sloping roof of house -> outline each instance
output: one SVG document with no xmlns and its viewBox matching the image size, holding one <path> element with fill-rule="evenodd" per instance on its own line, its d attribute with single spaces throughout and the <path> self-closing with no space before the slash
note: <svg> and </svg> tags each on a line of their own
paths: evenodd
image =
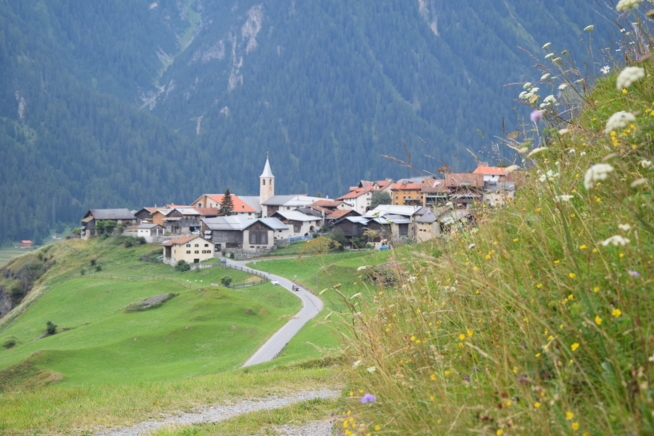
<svg viewBox="0 0 654 436">
<path fill-rule="evenodd" d="M 366 217 L 370 217 L 392 215 L 398 215 L 411 217 L 421 210 L 422 206 L 410 206 L 388 205 L 378 205 L 375 209 L 368 211 L 365 215 Z"/>
<path fill-rule="evenodd" d="M 431 181 L 425 181 L 422 183 L 421 192 L 426 193 L 433 193 L 435 194 L 440 193 L 444 193 L 448 192 L 448 190 L 444 180 L 435 180 Z"/>
<path fill-rule="evenodd" d="M 345 210 L 337 210 L 330 213 L 326 216 L 326 218 L 332 220 L 339 219 L 343 217 L 348 215 L 355 216 L 360 216 L 360 214 L 356 211 L 352 209 L 349 209 Z"/>
<path fill-rule="evenodd" d="M 368 187 L 366 188 L 353 188 L 349 193 L 337 198 L 337 200 L 351 199 L 360 197 L 360 196 L 372 191 L 373 191 L 373 187 Z"/>
<path fill-rule="evenodd" d="M 203 239 L 198 235 L 189 235 L 180 237 L 164 242 L 162 245 L 167 246 L 179 245 L 188 243 L 188 242 L 198 238 Z"/>
<path fill-rule="evenodd" d="M 162 228 L 164 228 L 160 225 L 156 224 L 142 224 L 138 226 L 136 226 L 133 228 L 144 230 L 152 229 L 157 227 Z"/>
<path fill-rule="evenodd" d="M 483 174 L 479 173 L 447 173 L 446 176 L 445 183 L 447 187 L 459 187 L 463 186 L 484 187 Z"/>
<path fill-rule="evenodd" d="M 290 211 L 277 211 L 272 215 L 279 215 L 288 220 L 293 221 L 300 221 L 304 222 L 309 221 L 320 221 L 320 217 L 313 216 L 307 215 L 301 212 L 296 210 Z"/>
<path fill-rule="evenodd" d="M 287 227 L 283 222 L 276 218 L 267 217 L 269 218 L 262 218 L 258 219 L 258 221 L 266 225 L 272 229 L 275 230 L 284 230 L 288 229 L 288 225 Z"/>
<path fill-rule="evenodd" d="M 184 216 L 199 216 L 200 212 L 195 208 L 191 207 L 174 207 L 176 208 L 172 208 L 177 211 L 183 215 Z"/>
<path fill-rule="evenodd" d="M 364 225 L 364 226 L 367 225 L 370 220 L 365 218 L 366 217 L 358 216 L 349 216 L 344 219 L 353 223 Z"/>
<path fill-rule="evenodd" d="M 373 181 L 367 181 L 361 180 L 358 186 L 360 188 L 364 188 L 373 187 L 375 182 Z"/>
<path fill-rule="evenodd" d="M 261 213 L 262 209 L 261 210 L 260 197 L 258 196 L 239 196 L 239 200 L 240 199 L 245 203 L 251 207 L 257 213 Z"/>
<path fill-rule="evenodd" d="M 503 175 L 505 174 L 505 170 L 506 169 L 497 167 L 479 166 L 472 172 L 476 174 L 489 175 Z"/>
<path fill-rule="evenodd" d="M 422 183 L 395 183 L 390 189 L 394 191 L 397 190 L 410 191 L 421 190 L 422 186 Z"/>
<path fill-rule="evenodd" d="M 276 195 L 272 197 L 261 204 L 268 206 L 276 206 L 297 207 L 308 206 L 317 201 L 322 199 L 321 198 L 308 196 L 303 194 L 298 194 L 294 195 Z"/>
<path fill-rule="evenodd" d="M 437 215 L 433 213 L 430 212 L 423 215 L 415 221 L 418 223 L 432 223 L 437 221 Z"/>
<path fill-rule="evenodd" d="M 220 209 L 218 208 L 200 208 L 196 207 L 195 209 L 200 215 L 205 216 L 217 216 L 219 213 Z"/>
<path fill-rule="evenodd" d="M 265 225 L 274 230 L 284 230 L 289 228 L 276 218 L 261 218 L 253 219 L 243 216 L 235 215 L 233 216 L 210 218 L 202 220 L 209 229 L 213 231 L 241 231 L 245 230 L 256 223 L 260 222 Z"/>
<path fill-rule="evenodd" d="M 391 181 L 387 180 L 380 180 L 382 181 L 377 181 L 375 182 L 378 186 L 380 190 L 382 190 L 392 183 Z"/>
<path fill-rule="evenodd" d="M 136 220 L 135 215 L 126 208 L 120 209 L 92 209 L 87 212 L 87 217 L 90 213 L 96 220 Z"/>
<path fill-rule="evenodd" d="M 322 216 L 321 212 L 311 207 L 301 207 L 296 210 L 307 215 L 312 216 L 318 217 L 322 217 Z"/>
<path fill-rule="evenodd" d="M 253 208 L 246 202 L 237 196 L 232 194 L 231 197 L 233 205 L 233 213 L 257 213 L 257 211 Z M 220 204 L 222 203 L 225 194 L 207 194 L 207 198 L 208 197 Z"/>
<path fill-rule="evenodd" d="M 317 201 L 316 201 L 310 205 L 311 207 L 330 208 L 336 208 L 341 204 L 344 202 L 337 200 L 326 199 L 322 199 Z"/>
</svg>

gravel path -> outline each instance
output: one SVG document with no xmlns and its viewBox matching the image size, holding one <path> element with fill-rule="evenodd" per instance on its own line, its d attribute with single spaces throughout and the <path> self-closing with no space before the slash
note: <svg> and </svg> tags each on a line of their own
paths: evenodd
<svg viewBox="0 0 654 436">
<path fill-rule="evenodd" d="M 325 399 L 338 397 L 339 391 L 323 389 L 293 393 L 283 397 L 271 397 L 240 401 L 231 405 L 216 405 L 200 409 L 195 413 L 180 413 L 174 416 L 164 416 L 162 420 L 155 421 L 151 420 L 139 423 L 131 427 L 116 429 L 105 429 L 95 433 L 96 436 L 132 436 L 145 435 L 164 426 L 172 424 L 177 425 L 187 425 L 222 421 L 239 415 L 256 411 L 282 408 L 298 402 L 319 398 Z M 331 423 L 313 422 L 301 427 L 280 427 L 281 434 L 292 436 L 309 435 L 326 436 L 331 434 Z M 329 424 L 329 432 L 325 429 Z"/>
<path fill-rule="evenodd" d="M 317 421 L 315 422 L 310 422 L 304 423 L 300 426 L 284 426 L 275 428 L 276 434 L 280 436 L 332 436 L 333 423 L 326 421 Z"/>
</svg>

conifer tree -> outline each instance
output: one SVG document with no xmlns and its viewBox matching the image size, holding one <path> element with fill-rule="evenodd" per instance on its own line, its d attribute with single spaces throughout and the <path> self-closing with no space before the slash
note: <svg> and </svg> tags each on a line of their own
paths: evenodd
<svg viewBox="0 0 654 436">
<path fill-rule="evenodd" d="M 223 216 L 229 216 L 233 214 L 233 210 L 234 208 L 229 188 L 227 188 L 223 197 L 220 207 L 220 214 Z"/>
</svg>

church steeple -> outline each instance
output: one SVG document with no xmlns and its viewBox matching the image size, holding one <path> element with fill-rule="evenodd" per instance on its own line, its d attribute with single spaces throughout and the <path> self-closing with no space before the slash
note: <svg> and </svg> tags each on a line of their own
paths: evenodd
<svg viewBox="0 0 654 436">
<path fill-rule="evenodd" d="M 269 161 L 268 154 L 263 172 L 260 177 L 260 203 L 264 202 L 275 195 L 274 192 L 274 176 L 272 173 Z"/>
</svg>

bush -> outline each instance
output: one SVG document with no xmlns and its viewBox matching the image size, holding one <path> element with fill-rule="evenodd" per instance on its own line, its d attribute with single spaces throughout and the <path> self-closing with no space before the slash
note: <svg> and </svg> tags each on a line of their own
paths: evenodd
<svg viewBox="0 0 654 436">
<path fill-rule="evenodd" d="M 6 349 L 10 349 L 15 347 L 17 343 L 15 339 L 9 339 L 4 342 L 3 347 Z"/>
<path fill-rule="evenodd" d="M 46 331 L 48 335 L 54 335 L 56 332 L 57 325 L 50 321 L 48 321 L 46 325 Z"/>
<path fill-rule="evenodd" d="M 225 287 L 229 287 L 233 280 L 232 277 L 228 276 L 225 276 L 221 278 L 221 282 Z"/>
<path fill-rule="evenodd" d="M 234 252 L 230 252 L 230 259 L 235 259 L 235 255 Z"/>
<path fill-rule="evenodd" d="M 93 266 L 97 265 L 96 264 L 96 259 L 91 259 L 90 261 L 90 265 Z"/>
<path fill-rule="evenodd" d="M 139 237 L 135 239 L 139 242 L 138 243 L 142 245 L 147 243 L 146 239 L 143 237 Z"/>
<path fill-rule="evenodd" d="M 103 268 L 99 265 L 96 265 L 96 269 L 95 267 L 96 272 L 100 272 L 102 269 Z"/>
<path fill-rule="evenodd" d="M 124 243 L 124 247 L 127 248 L 129 248 L 133 246 L 134 244 L 132 240 L 130 239 L 131 240 L 126 240 Z"/>
<path fill-rule="evenodd" d="M 190 270 L 190 266 L 186 261 L 182 260 L 180 261 L 179 261 L 175 267 L 176 270 L 180 272 L 184 272 Z"/>
<path fill-rule="evenodd" d="M 79 228 L 75 228 L 72 230 L 72 234 L 75 235 L 80 235 L 81 233 L 81 229 Z"/>
</svg>

